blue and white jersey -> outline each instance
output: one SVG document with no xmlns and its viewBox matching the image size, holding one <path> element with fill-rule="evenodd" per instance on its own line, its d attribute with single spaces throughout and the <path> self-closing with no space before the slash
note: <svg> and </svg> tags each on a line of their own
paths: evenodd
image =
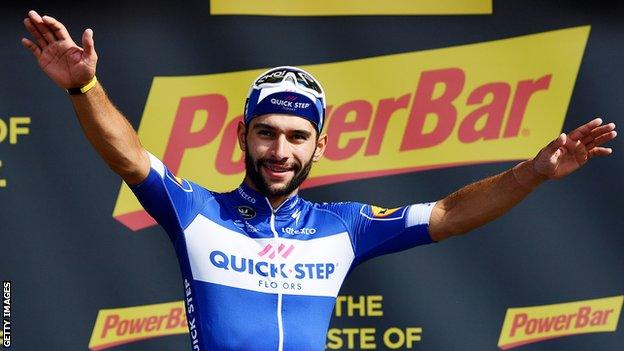
<svg viewBox="0 0 624 351">
<path fill-rule="evenodd" d="M 433 203 L 419 204 L 392 209 L 387 209 L 359 203 L 312 203 L 295 195 L 273 210 L 268 199 L 243 183 L 239 188 L 227 193 L 212 192 L 194 183 L 177 178 L 155 157 L 150 154 L 151 168 L 149 175 L 142 183 L 131 187 L 145 209 L 167 232 L 175 248 L 184 280 L 187 316 L 193 350 L 224 350 L 319 351 L 325 348 L 326 334 L 337 295 L 346 276 L 355 265 L 373 257 L 433 242 L 428 233 L 428 225 Z"/>
</svg>

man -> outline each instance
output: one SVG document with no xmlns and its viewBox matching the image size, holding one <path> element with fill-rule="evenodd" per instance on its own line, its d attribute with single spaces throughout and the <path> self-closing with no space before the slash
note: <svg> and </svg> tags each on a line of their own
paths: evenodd
<svg viewBox="0 0 624 351">
<path fill-rule="evenodd" d="M 349 271 L 358 264 L 373 257 L 437 241 L 466 232 L 498 217 L 515 205 L 545 180 L 560 178 L 578 169 L 592 157 L 612 154 L 610 149 L 600 145 L 616 137 L 615 126 L 595 119 L 567 134 L 562 134 L 545 147 L 532 159 L 520 163 L 510 170 L 469 185 L 436 202 L 386 209 L 359 203 L 310 203 L 296 195 L 311 167 L 323 154 L 328 136 L 322 132 L 325 115 L 325 94 L 319 83 L 309 73 L 294 67 L 279 67 L 263 73 L 252 84 L 245 107 L 244 121 L 238 125 L 238 142 L 245 155 L 246 175 L 240 187 L 228 193 L 215 193 L 189 181 L 176 178 L 161 161 L 144 150 L 134 130 L 120 112 L 113 106 L 95 77 L 97 59 L 92 30 L 88 29 L 82 35 L 82 48 L 74 43 L 63 25 L 53 18 L 30 11 L 24 23 L 34 40 L 22 39 L 23 45 L 31 51 L 44 71 L 57 85 L 67 90 L 85 135 L 108 164 L 133 190 L 145 208 L 167 231 L 176 250 L 183 276 L 188 320 L 192 345 L 194 350 L 324 350 L 325 334 L 339 288 Z"/>
</svg>

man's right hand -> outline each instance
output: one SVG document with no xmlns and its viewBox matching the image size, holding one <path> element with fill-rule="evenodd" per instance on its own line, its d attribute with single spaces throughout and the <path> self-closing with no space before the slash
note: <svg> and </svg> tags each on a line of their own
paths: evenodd
<svg viewBox="0 0 624 351">
<path fill-rule="evenodd" d="M 93 32 L 90 28 L 85 30 L 82 36 L 82 42 L 83 48 L 79 47 L 72 39 L 64 25 L 50 16 L 40 16 L 35 10 L 28 11 L 28 17 L 24 19 L 24 25 L 33 38 L 35 42 L 26 38 L 22 38 L 22 44 L 33 53 L 43 71 L 59 86 L 64 89 L 81 87 L 87 84 L 95 75 L 96 71 L 97 55 L 94 48 Z"/>
<path fill-rule="evenodd" d="M 133 127 L 122 114 L 112 103 L 101 85 L 97 84 L 85 93 L 72 95 L 70 99 L 86 137 L 111 169 L 118 174 L 129 184 L 137 184 L 146 178 L 150 170 L 150 161 Z M 29 11 L 28 18 L 24 18 L 24 25 L 34 40 L 23 38 L 21 43 L 32 52 L 44 72 L 59 86 L 65 89 L 83 87 L 92 80 L 96 72 L 97 55 L 94 48 L 93 31 L 87 28 L 82 35 L 82 49 L 73 41 L 64 25 L 50 16 L 40 16 L 36 11 Z"/>
</svg>

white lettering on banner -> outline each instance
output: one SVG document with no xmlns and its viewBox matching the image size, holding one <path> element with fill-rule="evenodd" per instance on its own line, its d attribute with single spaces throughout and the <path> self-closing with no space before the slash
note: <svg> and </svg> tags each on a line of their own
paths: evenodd
<svg viewBox="0 0 624 351">
<path fill-rule="evenodd" d="M 211 283 L 255 291 L 299 295 L 336 297 L 344 279 L 354 258 L 354 254 L 348 233 L 344 232 L 312 240 L 299 240 L 284 238 L 254 239 L 220 225 L 200 215 L 185 229 L 185 235 L 192 274 L 194 279 Z"/>
</svg>

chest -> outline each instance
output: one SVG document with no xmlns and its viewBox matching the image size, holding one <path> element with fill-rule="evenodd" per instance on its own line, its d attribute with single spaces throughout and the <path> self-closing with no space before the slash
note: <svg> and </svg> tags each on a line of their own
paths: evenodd
<svg viewBox="0 0 624 351">
<path fill-rule="evenodd" d="M 297 223 L 295 219 L 282 219 L 270 218 L 262 220 L 244 219 L 234 217 L 224 221 L 215 220 L 199 215 L 186 229 L 184 234 L 186 249 L 194 279 L 206 282 L 262 292 L 335 297 L 353 261 L 353 250 L 347 231 L 333 232 L 317 227 L 318 223 L 305 221 Z"/>
</svg>

